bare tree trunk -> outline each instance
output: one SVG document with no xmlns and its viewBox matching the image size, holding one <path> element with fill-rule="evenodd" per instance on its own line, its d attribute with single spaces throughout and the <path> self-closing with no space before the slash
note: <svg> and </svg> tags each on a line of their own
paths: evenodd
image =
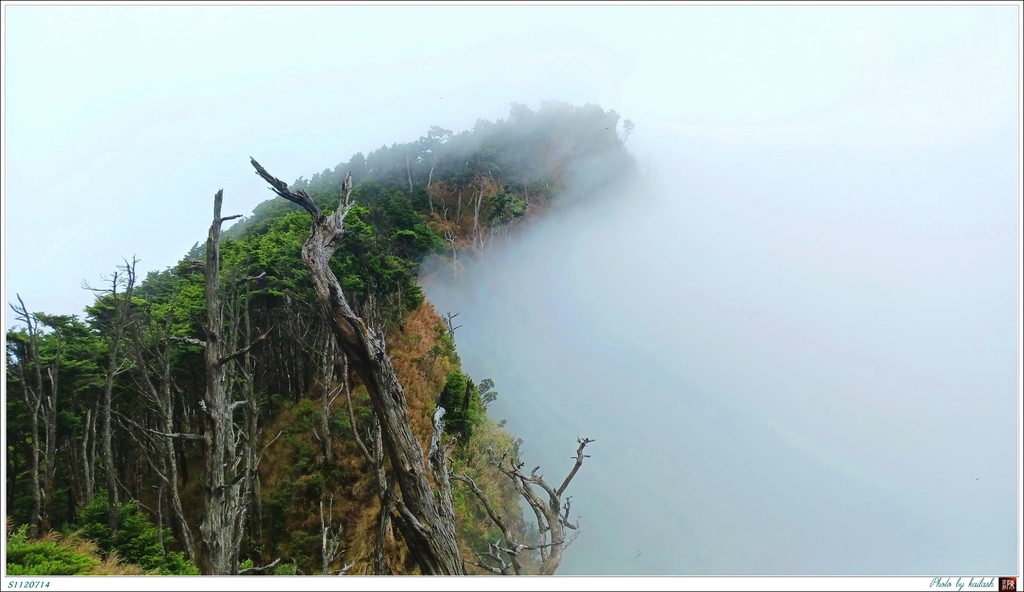
<svg viewBox="0 0 1024 592">
<path fill-rule="evenodd" d="M 180 496 L 180 488 L 182 480 L 179 474 L 179 464 L 176 440 L 200 440 L 200 436 L 196 434 L 177 433 L 174 421 L 174 401 L 171 382 L 171 341 L 169 335 L 173 312 L 168 312 L 166 323 L 163 351 L 159 354 L 160 362 L 160 388 L 158 389 L 150 378 L 144 354 L 141 335 L 136 332 L 132 341 L 132 350 L 136 362 L 135 366 L 143 387 L 143 392 L 147 395 L 160 418 L 162 431 L 159 447 L 162 470 L 160 475 L 168 489 L 170 506 L 181 535 L 181 542 L 190 561 L 197 562 L 196 549 L 193 532 L 184 511 Z"/>
<path fill-rule="evenodd" d="M 109 294 L 113 301 L 114 311 L 110 326 L 106 328 L 108 356 L 102 407 L 103 426 L 102 430 L 104 462 L 106 469 L 106 482 L 108 505 L 108 526 L 111 538 L 116 535 L 118 527 L 118 513 L 119 499 L 117 485 L 117 473 L 114 460 L 111 425 L 112 391 L 115 377 L 122 371 L 118 368 L 122 340 L 125 333 L 136 275 L 135 271 L 136 261 L 133 257 L 132 262 L 124 261 L 124 276 L 117 271 L 110 277 L 110 288 L 103 290 L 92 290 Z M 118 290 L 123 287 L 125 289 L 119 295 Z"/>
<path fill-rule="evenodd" d="M 225 340 L 219 273 L 219 245 L 222 222 L 239 216 L 221 217 L 223 191 L 219 190 L 214 197 L 214 213 L 206 245 L 206 259 L 204 271 L 207 312 L 205 351 L 206 382 L 204 424 L 205 458 L 204 515 L 200 525 L 201 544 L 197 550 L 197 564 L 203 574 L 214 575 L 229 575 L 237 572 L 239 548 L 245 521 L 247 495 L 243 488 L 247 481 L 250 467 L 245 465 L 246 456 L 239 453 L 241 435 L 235 432 L 234 411 L 239 405 L 230 399 L 228 389 L 229 377 L 226 364 L 246 352 L 240 350 L 229 354 Z"/>
<path fill-rule="evenodd" d="M 41 454 L 39 432 L 39 417 L 42 411 L 42 396 L 43 388 L 40 364 L 38 356 L 38 321 L 34 315 L 28 312 L 20 296 L 17 295 L 19 306 L 10 305 L 17 319 L 26 324 L 28 338 L 24 345 L 24 351 L 19 352 L 17 371 L 19 372 L 23 389 L 23 398 L 30 417 L 31 427 L 30 435 L 31 443 L 30 487 L 33 501 L 33 507 L 31 523 L 31 536 L 39 536 L 42 532 L 42 491 L 40 485 L 40 458 Z M 30 363 L 33 371 L 30 379 L 34 379 L 34 384 L 30 385 L 28 371 Z"/>
<path fill-rule="evenodd" d="M 374 552 L 374 573 L 381 575 L 388 575 L 392 572 L 391 567 L 386 560 L 384 550 L 391 523 L 391 515 L 394 505 L 394 479 L 385 479 L 384 492 L 380 499 L 381 504 L 378 516 Z M 379 426 L 377 433 L 379 443 Z M 383 467 L 380 472 L 383 473 Z"/>
<path fill-rule="evenodd" d="M 338 247 L 344 232 L 343 221 L 351 207 L 351 175 L 346 176 L 343 186 L 343 198 L 334 214 L 326 217 L 305 192 L 291 193 L 286 183 L 272 176 L 255 160 L 251 161 L 258 174 L 268 182 L 277 194 L 301 206 L 312 215 L 311 233 L 302 247 L 302 257 L 311 274 L 314 287 L 324 307 L 339 345 L 368 391 L 373 409 L 381 427 L 382 439 L 402 494 L 398 507 L 403 517 L 405 540 L 411 554 L 424 574 L 465 574 L 456 540 L 453 522 L 447 522 L 430 486 L 427 463 L 421 445 L 412 432 L 405 395 L 386 351 L 382 332 L 372 335 L 361 319 L 354 314 L 345 297 L 340 284 L 328 265 L 329 259 Z"/>
<path fill-rule="evenodd" d="M 108 526 L 112 539 L 116 535 L 118 526 L 118 495 L 116 477 L 116 467 L 114 461 L 111 426 L 112 389 L 116 367 L 118 343 L 120 339 L 119 335 L 109 343 L 110 351 L 103 400 L 103 449 L 107 491 L 108 508 L 107 517 Z"/>
<path fill-rule="evenodd" d="M 432 175 L 440 159 L 437 156 L 436 152 L 432 152 L 432 163 L 428 173 L 428 180 L 426 186 L 431 215 L 434 211 L 432 196 L 429 191 L 431 186 L 432 180 Z"/>
<path fill-rule="evenodd" d="M 62 350 L 58 328 L 56 332 L 58 341 L 57 353 L 54 361 L 47 369 L 50 386 L 43 405 L 43 415 L 45 430 L 45 444 L 43 498 L 43 519 L 42 524 L 44 531 L 49 531 L 52 514 L 52 505 L 56 473 L 57 413 L 59 378 Z"/>
<path fill-rule="evenodd" d="M 42 534 L 42 515 L 41 511 L 42 495 L 39 478 L 40 468 L 40 450 L 38 434 L 39 432 L 39 407 L 38 403 L 31 414 L 32 454 L 31 474 L 32 482 L 31 486 L 33 501 L 32 534 L 35 536 Z"/>
<path fill-rule="evenodd" d="M 435 154 L 433 157 L 431 167 L 428 173 L 428 181 L 426 187 L 428 189 L 430 188 L 432 181 L 432 175 L 440 159 Z M 431 212 L 433 212 L 432 203 L 431 201 Z"/>
<path fill-rule="evenodd" d="M 348 366 L 347 357 L 342 355 L 342 368 L 343 386 L 346 397 L 346 404 L 354 440 L 373 471 L 376 479 L 375 486 L 380 503 L 378 515 L 374 552 L 373 574 L 382 575 L 389 575 L 393 572 L 385 557 L 384 548 L 391 521 L 391 513 L 394 508 L 394 479 L 389 479 L 386 471 L 380 423 L 373 417 L 369 433 L 373 435 L 371 441 L 372 451 L 366 445 L 361 437 L 352 401 L 351 391 L 348 380 Z"/>
<path fill-rule="evenodd" d="M 87 409 L 83 430 L 82 445 L 84 488 L 84 494 L 83 501 L 85 505 L 89 505 L 92 501 L 95 487 L 94 461 L 93 457 L 89 455 L 89 443 L 95 439 L 95 420 L 91 409 Z"/>
<path fill-rule="evenodd" d="M 333 493 L 329 498 L 329 503 L 327 516 L 325 519 L 323 499 L 319 503 L 319 509 L 321 528 L 322 574 L 327 576 L 331 574 L 330 565 L 343 551 L 339 551 L 340 542 L 343 531 L 342 526 L 333 527 Z M 340 570 L 347 571 L 347 567 Z"/>
<path fill-rule="evenodd" d="M 319 404 L 320 408 L 320 423 L 321 439 L 326 462 L 329 464 L 333 463 L 334 459 L 330 428 L 330 415 L 333 403 L 341 389 L 333 387 L 336 352 L 336 344 L 332 333 L 325 330 L 321 352 L 321 391 Z"/>
<path fill-rule="evenodd" d="M 82 461 L 77 443 L 80 437 L 81 425 L 72 428 L 65 438 L 65 453 L 67 454 L 70 467 L 69 476 L 69 493 L 67 497 L 67 508 L 66 521 L 70 523 L 77 523 L 77 510 L 84 506 L 84 497 L 82 471 Z M 71 412 L 77 416 L 77 410 Z"/>
<path fill-rule="evenodd" d="M 158 497 L 157 502 L 158 524 L 158 528 L 157 532 L 158 536 L 158 542 L 161 549 L 161 553 L 165 553 L 166 551 L 164 544 L 163 537 L 164 524 L 163 519 L 163 493 L 165 485 L 162 483 L 157 486 L 157 493 Z"/>
<path fill-rule="evenodd" d="M 457 279 L 458 275 L 458 266 L 457 255 L 456 236 L 450 231 L 446 231 L 445 238 L 452 250 L 452 263 L 453 279 Z"/>
<path fill-rule="evenodd" d="M 478 194 L 475 199 L 473 226 L 473 242 L 474 248 L 482 249 L 483 245 L 483 240 L 479 225 L 479 214 L 484 194 L 484 185 L 481 183 Z"/>
<path fill-rule="evenodd" d="M 411 193 L 413 190 L 413 182 L 411 174 L 411 169 L 409 156 L 408 151 L 405 156 L 406 158 L 406 165 L 407 171 L 408 181 L 410 196 L 411 198 Z"/>
</svg>

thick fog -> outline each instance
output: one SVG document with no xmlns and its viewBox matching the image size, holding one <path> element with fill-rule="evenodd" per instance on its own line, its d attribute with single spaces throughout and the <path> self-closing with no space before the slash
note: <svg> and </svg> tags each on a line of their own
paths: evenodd
<svg viewBox="0 0 1024 592">
<path fill-rule="evenodd" d="M 350 6 L 4 6 L 4 297 L 51 314 L 78 314 L 95 297 L 79 285 L 98 282 L 126 257 L 139 256 L 144 271 L 170 267 L 207 234 L 213 193 L 225 189 L 225 214 L 245 214 L 272 195 L 248 164 L 251 155 L 287 181 L 335 166 L 358 152 L 417 139 L 435 124 L 457 131 L 506 116 L 512 101 L 534 108 L 547 99 L 614 110 L 637 125 L 627 143 L 646 177 L 629 191 L 553 213 L 453 281 L 443 268 L 423 280 L 438 311 L 459 311 L 458 353 L 474 379 L 493 378 L 500 396 L 489 412 L 524 440 L 524 461 L 559 479 L 569 469 L 579 436 L 597 439 L 570 490 L 584 530 L 566 555 L 559 574 L 1019 574 L 1019 260 L 1020 6 Z"/>
<path fill-rule="evenodd" d="M 654 155 L 646 180 L 627 193 L 553 214 L 455 279 L 443 268 L 428 277 L 426 292 L 440 312 L 460 312 L 457 342 L 465 367 L 478 379 L 492 377 L 501 396 L 489 412 L 524 440 L 524 463 L 557 480 L 570 469 L 578 435 L 597 439 L 569 491 L 583 527 L 559 574 L 857 574 L 1014 573 L 1018 556 L 1017 532 L 1016 139 L 1011 128 L 973 144 L 906 158 L 841 151 L 723 146 L 668 133 L 650 133 L 641 151 Z"/>
</svg>

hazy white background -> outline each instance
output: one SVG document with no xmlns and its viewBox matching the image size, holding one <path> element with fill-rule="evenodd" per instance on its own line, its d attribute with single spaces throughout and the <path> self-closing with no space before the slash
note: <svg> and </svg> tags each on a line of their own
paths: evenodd
<svg viewBox="0 0 1024 592">
<path fill-rule="evenodd" d="M 224 187 L 226 213 L 246 213 L 271 195 L 247 164 L 250 154 L 287 181 L 317 172 L 386 143 L 414 140 L 434 124 L 457 130 L 506 115 L 509 103 L 553 99 L 614 109 L 637 125 L 628 145 L 649 173 L 646 185 L 601 206 L 549 220 L 486 269 L 471 270 L 472 287 L 430 285 L 440 310 L 462 310 L 459 349 L 473 376 L 495 378 L 501 398 L 493 411 L 526 440 L 527 455 L 560 474 L 579 434 L 599 438 L 574 487 L 586 530 L 565 558 L 564 573 L 887 573 L 1018 573 L 1018 428 L 1019 6 L 503 6 L 236 6 L 6 6 L 4 10 L 4 294 L 48 313 L 79 313 L 92 297 L 78 286 L 112 271 L 122 257 L 139 256 L 146 271 L 171 266 L 207 231 L 213 192 Z"/>
</svg>

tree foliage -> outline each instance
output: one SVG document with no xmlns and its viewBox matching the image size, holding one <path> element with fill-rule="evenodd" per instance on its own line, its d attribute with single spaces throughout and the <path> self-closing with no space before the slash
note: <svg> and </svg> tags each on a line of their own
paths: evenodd
<svg viewBox="0 0 1024 592">
<path fill-rule="evenodd" d="M 206 244 L 198 240 L 176 265 L 140 274 L 129 298 L 101 293 L 82 315 L 58 316 L 25 309 L 19 326 L 6 331 L 6 499 L 10 520 L 42 532 L 80 527 L 102 550 L 161 573 L 187 573 L 190 568 L 188 537 L 203 519 L 204 449 L 201 438 L 204 428 L 204 347 L 208 296 L 204 280 Z M 344 162 L 293 182 L 290 189 L 303 191 L 329 216 L 340 204 L 343 177 L 351 172 L 353 206 L 345 218 L 345 232 L 329 264 L 357 316 L 387 335 L 388 353 L 409 366 L 398 369 L 408 393 L 414 432 L 426 447 L 435 406 L 446 408 L 446 433 L 458 437 L 457 463 L 473 454 L 475 438 L 490 430 L 485 408 L 498 397 L 491 380 L 475 382 L 462 371 L 452 334 L 427 304 L 417 279 L 428 257 L 448 258 L 454 268 L 467 258 L 484 257 L 498 236 L 511 239 L 525 224 L 561 203 L 583 203 L 629 179 L 636 169 L 623 143 L 634 128 L 613 110 L 545 101 L 537 110 L 514 103 L 506 119 L 479 122 L 460 133 L 434 126 L 419 138 L 354 154 Z M 351 425 L 343 407 L 321 410 L 309 402 L 343 383 L 341 369 L 325 372 L 314 329 L 324 322 L 308 270 L 299 261 L 309 227 L 309 215 L 282 197 L 266 201 L 221 234 L 219 282 L 225 306 L 223 334 L 241 347 L 245 333 L 268 335 L 251 353 L 251 414 L 238 414 L 239 432 L 267 454 L 249 499 L 241 556 L 262 567 L 280 559 L 301 573 L 320 573 L 318 504 L 332 494 L 345 528 L 339 558 L 363 560 L 372 553 L 359 538 L 373 531 L 358 525 L 378 501 L 352 432 L 373 428 L 365 386 L 352 382 L 357 426 Z M 8 548 L 8 564 L 84 574 L 91 566 L 50 545 L 28 560 L 32 529 Z M 101 514 L 109 482 L 117 483 L 117 533 Z M 112 459 L 103 454 L 105 383 L 108 374 Z M 390 560 L 401 572 L 415 569 L 397 545 L 389 543 Z M 331 461 L 326 459 L 319 413 L 325 413 L 334 446 Z M 459 521 L 482 518 L 464 497 Z M 120 318 L 126 324 L 122 340 L 111 339 Z M 491 493 L 517 510 L 515 496 Z M 429 308 L 431 323 L 409 321 Z M 232 382 L 232 392 L 244 392 L 244 384 Z"/>
</svg>

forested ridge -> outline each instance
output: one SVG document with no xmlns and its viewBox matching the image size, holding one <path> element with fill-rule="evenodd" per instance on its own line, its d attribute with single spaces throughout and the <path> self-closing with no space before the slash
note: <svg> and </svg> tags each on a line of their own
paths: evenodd
<svg viewBox="0 0 1024 592">
<path fill-rule="evenodd" d="M 112 263 L 110 275 L 92 284 L 97 299 L 79 315 L 50 315 L 17 298 L 9 304 L 18 326 L 6 332 L 6 456 L 7 574 L 100 573 L 259 574 L 554 573 L 565 549 L 580 532 L 566 491 L 587 455 L 586 425 L 565 434 L 567 454 L 575 447 L 576 465 L 568 475 L 547 477 L 519 458 L 519 443 L 486 413 L 502 385 L 464 373 L 456 347 L 458 311 L 437 311 L 425 299 L 418 280 L 424 260 L 437 258 L 432 272 L 459 275 L 465 263 L 514 238 L 531 222 L 564 203 L 582 204 L 633 179 L 637 168 L 625 145 L 633 124 L 598 106 L 544 102 L 536 111 L 515 103 L 506 118 L 457 133 L 435 126 L 415 141 L 384 146 L 287 185 L 275 178 L 273 162 L 251 163 L 277 195 L 228 228 L 231 196 L 217 192 L 209 235 L 171 268 L 143 273 L 133 260 Z M 447 565 L 444 545 L 432 546 L 449 531 L 453 537 Z M 316 266 L 315 239 L 321 239 L 323 269 Z M 401 444 L 406 427 L 420 449 Z"/>
</svg>

